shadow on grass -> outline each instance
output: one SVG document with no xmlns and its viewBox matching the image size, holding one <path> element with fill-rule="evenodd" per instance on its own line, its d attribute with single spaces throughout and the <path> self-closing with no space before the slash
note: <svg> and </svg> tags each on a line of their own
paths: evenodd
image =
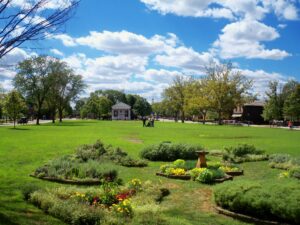
<svg viewBox="0 0 300 225">
<path fill-rule="evenodd" d="M 10 220 L 12 219 L 9 218 L 5 215 L 1 213 L 0 212 L 0 217 L 1 225 L 18 225 L 18 224 Z"/>
<path fill-rule="evenodd" d="M 31 130 L 29 128 L 25 128 L 15 127 L 16 128 L 11 127 L 8 129 L 13 130 L 20 131 Z"/>
</svg>

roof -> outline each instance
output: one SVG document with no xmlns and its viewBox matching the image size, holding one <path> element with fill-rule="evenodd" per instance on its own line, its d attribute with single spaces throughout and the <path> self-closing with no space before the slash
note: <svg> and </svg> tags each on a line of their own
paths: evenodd
<svg viewBox="0 0 300 225">
<path fill-rule="evenodd" d="M 131 109 L 131 106 L 128 105 L 122 102 L 120 102 L 112 106 L 112 109 Z"/>
<path fill-rule="evenodd" d="M 263 107 L 265 104 L 265 102 L 261 101 L 255 101 L 251 103 L 244 104 L 244 106 L 259 106 Z"/>
</svg>

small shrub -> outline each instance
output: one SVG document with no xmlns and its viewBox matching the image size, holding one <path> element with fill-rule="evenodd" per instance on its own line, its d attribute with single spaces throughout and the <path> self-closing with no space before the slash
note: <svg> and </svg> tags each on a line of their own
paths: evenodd
<svg viewBox="0 0 300 225">
<path fill-rule="evenodd" d="M 174 161 L 173 164 L 176 168 L 185 168 L 186 163 L 185 160 L 179 159 L 178 159 Z"/>
<path fill-rule="evenodd" d="M 121 166 L 132 167 L 146 167 L 148 164 L 149 163 L 145 160 L 140 160 L 134 159 L 128 156 L 127 156 L 123 158 L 121 158 L 118 160 L 118 164 L 123 165 Z"/>
<path fill-rule="evenodd" d="M 201 173 L 205 170 L 207 169 L 205 168 L 195 168 L 193 169 L 188 171 L 188 173 L 191 177 L 194 181 L 200 174 Z"/>
<path fill-rule="evenodd" d="M 152 161 L 173 161 L 177 159 L 197 159 L 198 155 L 197 155 L 196 151 L 204 149 L 202 147 L 189 145 L 185 144 L 159 143 L 161 144 L 146 146 L 141 152 L 141 157 Z"/>
<path fill-rule="evenodd" d="M 235 147 L 231 147 L 225 148 L 225 152 L 223 155 L 223 160 L 225 161 L 237 163 L 266 160 L 268 159 L 268 155 L 264 154 L 264 151 L 256 148 L 255 146 L 246 144 L 239 144 L 239 145 Z"/>
<path fill-rule="evenodd" d="M 218 169 L 221 165 L 221 163 L 219 162 L 208 162 L 207 165 L 208 168 L 213 169 Z"/>
<path fill-rule="evenodd" d="M 290 177 L 291 177 L 295 178 L 300 179 L 300 167 L 295 167 L 291 169 L 290 169 L 289 173 Z"/>
<path fill-rule="evenodd" d="M 221 207 L 231 211 L 248 215 L 263 219 L 272 220 L 276 220 L 280 222 L 285 222 L 295 224 L 300 224 L 300 193 L 299 184 L 296 182 L 285 181 L 285 182 L 272 180 L 272 182 L 257 183 L 253 182 L 244 182 L 224 183 L 215 188 L 214 192 L 214 196 L 216 204 Z"/>
<path fill-rule="evenodd" d="M 22 186 L 21 191 L 23 195 L 24 200 L 29 200 L 32 193 L 40 189 L 40 187 L 34 184 L 24 184 L 26 185 Z"/>
<path fill-rule="evenodd" d="M 213 177 L 213 172 L 211 170 L 205 169 L 206 170 L 202 171 L 196 179 L 196 181 L 198 181 L 202 183 L 212 183 L 214 178 Z"/>
<path fill-rule="evenodd" d="M 295 167 L 300 167 L 300 157 L 293 157 L 287 154 L 274 154 L 270 156 L 269 162 L 270 167 L 274 168 L 283 169 L 287 170 L 292 168 Z"/>
</svg>

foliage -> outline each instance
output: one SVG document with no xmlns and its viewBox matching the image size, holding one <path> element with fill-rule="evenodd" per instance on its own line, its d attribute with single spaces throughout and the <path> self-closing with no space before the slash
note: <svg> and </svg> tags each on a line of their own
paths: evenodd
<svg viewBox="0 0 300 225">
<path fill-rule="evenodd" d="M 237 146 L 233 147 L 229 147 L 225 148 L 225 152 L 223 155 L 223 160 L 226 161 L 235 163 L 248 162 L 255 161 L 268 160 L 268 155 L 265 155 L 264 152 L 266 151 L 258 149 L 253 145 L 245 144 L 240 144 Z"/>
<path fill-rule="evenodd" d="M 289 172 L 290 177 L 294 177 L 295 178 L 300 179 L 300 167 L 294 167 L 290 169 Z"/>
<path fill-rule="evenodd" d="M 300 224 L 300 207 L 299 203 L 300 199 L 300 191 L 298 187 L 299 183 L 289 182 L 290 181 L 283 182 L 273 180 L 275 181 L 262 183 L 256 182 L 243 182 L 225 183 L 216 187 L 214 194 L 216 204 L 228 210 L 252 216 L 263 219 L 272 220 L 277 220 L 283 222 L 288 222 L 296 224 Z"/>
<path fill-rule="evenodd" d="M 8 116 L 12 119 L 14 123 L 14 128 L 17 120 L 17 119 L 21 117 L 21 113 L 26 107 L 25 101 L 24 100 L 20 93 L 15 90 L 13 90 L 7 94 L 5 104 L 5 109 Z"/>
<path fill-rule="evenodd" d="M 284 103 L 283 111 L 284 117 L 290 120 L 295 121 L 299 119 L 300 111 L 300 84 L 297 84 L 297 85 L 287 98 Z"/>
<path fill-rule="evenodd" d="M 23 195 L 24 200 L 29 200 L 31 196 L 32 193 L 40 189 L 40 187 L 34 184 L 25 184 L 25 185 L 21 187 L 21 191 Z"/>
<path fill-rule="evenodd" d="M 294 167 L 300 167 L 300 158 L 298 157 L 291 157 L 291 155 L 287 154 L 274 154 L 269 157 L 269 163 L 270 167 L 274 168 L 283 169 L 290 169 Z"/>
<path fill-rule="evenodd" d="M 146 116 L 151 114 L 152 110 L 151 106 L 146 99 L 139 96 L 136 100 L 134 104 L 132 109 L 134 114 L 137 116 L 142 116 L 140 117 Z"/>
<path fill-rule="evenodd" d="M 205 168 L 195 168 L 193 169 L 188 171 L 188 173 L 191 177 L 194 181 L 197 177 L 199 177 L 200 174 L 205 170 L 207 169 Z"/>
<path fill-rule="evenodd" d="M 166 143 L 162 142 L 162 143 L 145 147 L 140 153 L 142 158 L 145 158 L 152 161 L 172 161 L 178 159 L 197 159 L 197 155 L 196 151 L 202 150 L 203 148 L 199 146 L 195 146 L 186 144 L 178 144 Z"/>
</svg>

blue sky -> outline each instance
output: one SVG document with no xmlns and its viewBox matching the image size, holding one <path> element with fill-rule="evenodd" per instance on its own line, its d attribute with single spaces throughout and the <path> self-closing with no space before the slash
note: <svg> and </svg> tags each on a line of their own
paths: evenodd
<svg viewBox="0 0 300 225">
<path fill-rule="evenodd" d="M 26 46 L 37 47 L 35 50 L 17 49 L 3 60 L 16 62 L 24 58 L 37 54 L 48 54 L 65 60 L 75 71 L 83 76 L 85 81 L 89 86 L 86 94 L 97 89 L 106 89 L 110 88 L 124 90 L 125 92 L 141 94 L 149 99 L 159 100 L 161 91 L 171 83 L 174 76 L 179 75 L 187 76 L 204 74 L 207 66 L 213 62 L 218 63 L 230 61 L 246 76 L 254 80 L 254 91 L 261 93 L 262 98 L 268 81 L 277 80 L 283 83 L 292 78 L 300 81 L 300 47 L 299 43 L 300 31 L 300 0 L 294 0 L 150 0 L 81 0 L 75 15 L 66 25 L 62 32 L 37 43 L 26 44 Z M 11 88 L 10 81 L 14 74 L 12 71 L 1 71 L 0 80 L 5 87 Z M 14 0 L 22 3 L 27 0 Z"/>
</svg>

